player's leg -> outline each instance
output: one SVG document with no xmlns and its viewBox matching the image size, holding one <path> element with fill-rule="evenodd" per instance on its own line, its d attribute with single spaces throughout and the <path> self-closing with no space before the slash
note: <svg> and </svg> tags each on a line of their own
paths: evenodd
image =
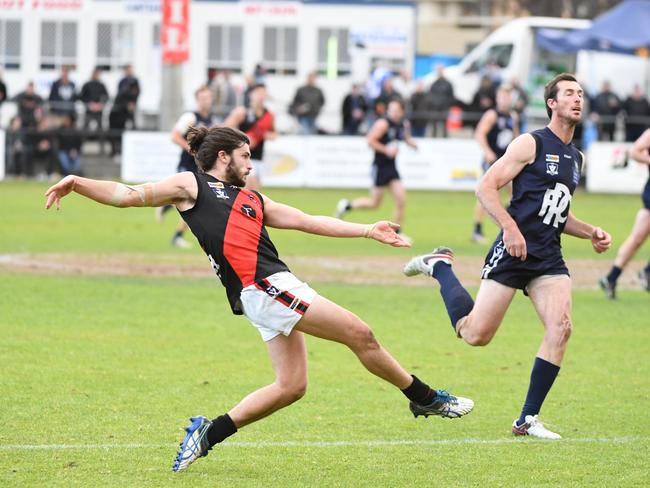
<svg viewBox="0 0 650 488">
<path fill-rule="evenodd" d="M 410 260 L 404 268 L 404 273 L 408 276 L 423 274 L 437 280 L 440 285 L 440 293 L 442 297 L 453 328 L 458 337 L 462 337 L 468 344 L 475 346 L 482 346 L 489 343 L 499 327 L 514 296 L 516 289 L 504 285 L 491 279 L 483 279 L 480 285 L 476 303 L 454 274 L 451 264 L 453 260 L 453 253 L 449 248 L 439 247 L 429 254 L 415 257 Z"/>
<path fill-rule="evenodd" d="M 400 179 L 394 179 L 389 182 L 389 189 L 392 195 L 395 202 L 394 222 L 401 226 L 403 222 L 405 208 L 406 206 L 406 192 L 403 184 Z"/>
<path fill-rule="evenodd" d="M 386 187 L 382 187 L 374 186 L 370 191 L 370 195 L 367 197 L 360 197 L 355 199 L 350 202 L 349 210 L 360 209 L 377 209 L 382 202 Z"/>
<path fill-rule="evenodd" d="M 307 383 L 307 365 L 305 341 L 302 333 L 295 331 L 288 336 L 278 335 L 267 342 L 268 351 L 276 377 L 275 382 L 253 392 L 247 396 L 228 412 L 212 420 L 200 416 L 191 418 L 192 424 L 186 429 L 187 433 L 181 445 L 173 467 L 173 471 L 182 471 L 197 459 L 207 455 L 212 447 L 234 434 L 240 428 L 264 417 L 300 399 L 305 394 Z"/>
<path fill-rule="evenodd" d="M 298 400 L 304 396 L 307 386 L 307 359 L 304 335 L 298 331 L 293 331 L 287 337 L 281 334 L 267 342 L 268 351 L 275 374 L 275 382 L 248 395 L 232 409 L 228 413 L 235 425 L 239 428 L 261 419 L 284 407 Z"/>
<path fill-rule="evenodd" d="M 450 396 L 445 391 L 434 390 L 414 376 L 410 375 L 377 340 L 369 326 L 353 313 L 321 296 L 317 296 L 312 302 L 301 320 L 296 324 L 295 329 L 316 337 L 341 343 L 349 347 L 368 371 L 399 388 L 412 403 L 411 410 L 415 415 L 441 415 L 449 417 L 458 417 L 469 413 L 473 407 L 473 402 L 467 399 Z"/>
<path fill-rule="evenodd" d="M 642 208 L 637 214 L 633 228 L 629 236 L 620 247 L 612 267 L 607 276 L 600 280 L 600 286 L 606 293 L 609 298 L 615 298 L 617 281 L 624 268 L 643 244 L 650 234 L 650 210 L 646 208 Z"/>
<path fill-rule="evenodd" d="M 171 242 L 172 246 L 178 247 L 180 248 L 187 249 L 191 248 L 191 244 L 186 240 L 184 238 L 184 234 L 189 228 L 183 219 L 181 219 L 173 237 Z"/>
<path fill-rule="evenodd" d="M 545 331 L 543 340 L 538 352 L 531 372 L 529 388 L 520 416 L 513 425 L 513 432 L 517 435 L 530 435 L 538 437 L 553 439 L 560 439 L 559 435 L 548 430 L 541 424 L 537 418 L 543 403 L 559 372 L 572 328 L 571 317 L 571 278 L 567 275 L 540 276 L 530 282 L 527 288 L 528 293 L 538 315 L 543 323 Z"/>
</svg>

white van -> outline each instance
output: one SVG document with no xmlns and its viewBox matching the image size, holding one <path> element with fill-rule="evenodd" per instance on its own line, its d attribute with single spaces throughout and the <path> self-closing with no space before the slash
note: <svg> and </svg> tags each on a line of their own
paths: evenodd
<svg viewBox="0 0 650 488">
<path fill-rule="evenodd" d="M 453 85 L 456 98 L 469 105 L 479 87 L 481 77 L 488 63 L 495 62 L 499 66 L 501 79 L 507 81 L 517 78 L 528 90 L 531 97 L 531 110 L 544 111 L 543 87 L 548 80 L 558 72 L 568 72 L 575 73 L 590 94 L 595 95 L 599 91 L 603 81 L 607 80 L 611 82 L 613 91 L 623 98 L 627 97 L 635 84 L 646 85 L 646 61 L 640 57 L 590 51 L 580 51 L 576 53 L 557 53 L 546 50 L 537 45 L 537 34 L 540 29 L 557 31 L 558 35 L 572 30 L 588 28 L 591 24 L 589 20 L 540 17 L 527 17 L 511 21 L 496 30 L 464 57 L 460 63 L 445 69 L 445 76 Z M 435 74 L 427 75 L 427 81 L 433 81 Z"/>
</svg>

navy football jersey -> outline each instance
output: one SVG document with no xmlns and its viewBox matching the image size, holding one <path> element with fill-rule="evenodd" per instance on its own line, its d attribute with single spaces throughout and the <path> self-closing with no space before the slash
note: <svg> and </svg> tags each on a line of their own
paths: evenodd
<svg viewBox="0 0 650 488">
<path fill-rule="evenodd" d="M 540 258 L 546 258 L 560 254 L 560 237 L 564 229 L 569 214 L 571 198 L 579 182 L 583 156 L 573 143 L 565 144 L 547 127 L 530 133 L 535 138 L 537 147 L 535 160 L 524 168 L 513 180 L 513 193 L 511 203 L 507 210 L 518 226 L 526 241 L 528 254 Z M 502 231 L 497 239 L 502 240 Z"/>
<path fill-rule="evenodd" d="M 189 171 L 196 172 L 198 168 L 193 156 L 189 152 L 182 150 L 178 167 L 179 172 L 182 171 Z M 219 119 L 216 114 L 210 113 L 207 117 L 203 117 L 199 112 L 193 112 L 196 120 L 193 125 L 196 127 L 200 127 L 211 128 L 219 123 Z"/>
<path fill-rule="evenodd" d="M 389 145 L 394 144 L 401 140 L 405 140 L 405 133 L 406 125 L 403 119 L 398 124 L 387 118 L 384 119 L 390 124 L 386 132 L 379 140 L 380 144 Z M 388 164 L 396 162 L 394 158 L 390 158 L 384 154 L 377 151 L 376 150 L 373 164 Z"/>
<path fill-rule="evenodd" d="M 507 148 L 513 138 L 514 119 L 510 113 L 503 113 L 497 112 L 497 120 L 488 133 L 486 138 L 489 146 L 496 155 L 497 159 L 504 155 Z"/>
</svg>

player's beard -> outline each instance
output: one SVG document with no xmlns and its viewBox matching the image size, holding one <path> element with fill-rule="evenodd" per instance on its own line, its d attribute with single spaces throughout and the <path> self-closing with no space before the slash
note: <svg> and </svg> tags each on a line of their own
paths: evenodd
<svg viewBox="0 0 650 488">
<path fill-rule="evenodd" d="M 245 178 L 244 178 L 238 174 L 236 169 L 232 161 L 227 164 L 226 170 L 226 177 L 228 182 L 236 186 L 240 187 L 244 187 L 246 183 Z"/>
</svg>

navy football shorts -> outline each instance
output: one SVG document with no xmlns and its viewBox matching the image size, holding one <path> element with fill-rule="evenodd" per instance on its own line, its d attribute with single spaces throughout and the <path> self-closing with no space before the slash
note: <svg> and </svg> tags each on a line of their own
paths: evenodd
<svg viewBox="0 0 650 488">
<path fill-rule="evenodd" d="M 481 277 L 484 279 L 491 279 L 511 288 L 520 289 L 524 291 L 529 282 L 538 277 L 549 275 L 565 275 L 569 276 L 569 272 L 561 254 L 559 253 L 547 258 L 539 258 L 528 254 L 526 260 L 524 261 L 510 255 L 506 250 L 502 240 L 497 240 L 493 245 L 487 255 Z"/>
<path fill-rule="evenodd" d="M 386 164 L 372 164 L 372 173 L 373 185 L 376 187 L 380 187 L 387 186 L 391 181 L 400 179 L 400 176 L 398 172 L 394 163 L 390 163 Z"/>
</svg>

